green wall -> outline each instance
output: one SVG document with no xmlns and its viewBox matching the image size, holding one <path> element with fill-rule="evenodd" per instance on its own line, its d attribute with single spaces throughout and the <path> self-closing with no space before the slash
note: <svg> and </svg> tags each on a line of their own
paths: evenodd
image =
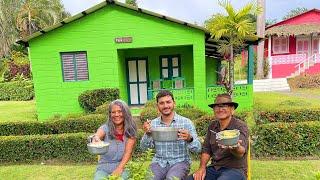
<svg viewBox="0 0 320 180">
<path fill-rule="evenodd" d="M 29 56 L 31 61 L 35 90 L 38 119 L 43 120 L 55 114 L 65 114 L 82 111 L 78 103 L 78 97 L 84 90 L 109 87 L 120 87 L 121 97 L 127 99 L 126 91 L 124 63 L 123 59 L 128 51 L 121 51 L 125 49 L 157 47 L 186 46 L 188 46 L 187 50 L 183 47 L 181 50 L 189 60 L 192 54 L 193 61 L 187 60 L 185 66 L 194 65 L 194 79 L 192 69 L 185 68 L 182 73 L 186 75 L 188 85 L 193 83 L 195 88 L 195 98 L 200 102 L 204 103 L 206 98 L 205 85 L 205 81 L 204 32 L 200 30 L 164 20 L 159 18 L 147 15 L 121 7 L 113 5 L 106 7 L 86 16 L 29 41 Z M 63 82 L 61 66 L 60 52 L 70 52 L 72 51 L 86 51 L 87 53 L 89 76 L 89 81 L 75 82 Z M 114 39 L 117 37 L 126 37 L 129 36 L 133 38 L 132 43 L 115 44 Z M 152 78 L 157 76 L 158 71 L 154 65 L 149 72 Z M 175 49 L 167 49 L 171 51 Z"/>
</svg>

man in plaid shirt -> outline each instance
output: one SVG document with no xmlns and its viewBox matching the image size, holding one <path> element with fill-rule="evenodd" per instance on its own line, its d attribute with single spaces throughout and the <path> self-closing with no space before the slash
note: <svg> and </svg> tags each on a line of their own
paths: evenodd
<svg viewBox="0 0 320 180">
<path fill-rule="evenodd" d="M 153 174 L 153 179 L 156 180 L 172 179 L 175 177 L 179 179 L 184 179 L 188 174 L 190 170 L 191 159 L 188 151 L 201 152 L 201 144 L 199 140 L 194 126 L 191 120 L 182 116 L 181 116 L 174 112 L 175 103 L 174 98 L 171 92 L 167 91 L 160 91 L 157 95 L 157 107 L 159 111 L 161 116 L 151 121 L 147 121 L 143 124 L 143 128 L 145 133 L 141 140 L 141 144 L 140 145 L 142 149 L 155 148 L 156 153 L 154 157 L 150 166 Z M 151 136 L 151 128 L 155 128 L 157 127 L 173 127 L 179 129 L 178 134 L 178 139 L 175 141 L 154 141 Z"/>
</svg>

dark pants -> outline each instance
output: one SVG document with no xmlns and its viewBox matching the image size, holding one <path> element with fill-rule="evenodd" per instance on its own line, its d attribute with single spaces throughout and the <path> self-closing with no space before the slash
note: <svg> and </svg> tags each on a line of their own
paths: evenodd
<svg viewBox="0 0 320 180">
<path fill-rule="evenodd" d="M 212 166 L 210 166 L 206 168 L 206 173 L 205 180 L 246 180 L 246 178 L 241 170 L 237 169 L 229 168 L 225 168 L 223 167 L 218 170 L 214 170 L 216 169 Z M 193 174 L 189 176 L 188 176 L 186 180 L 193 180 Z"/>
<path fill-rule="evenodd" d="M 188 162 L 184 161 L 185 162 L 180 162 L 175 164 L 171 166 L 169 164 L 165 167 L 161 167 L 158 163 L 152 163 L 150 166 L 151 169 L 153 174 L 153 180 L 170 180 L 174 178 L 174 177 L 180 179 L 185 179 L 185 178 L 188 174 L 190 170 L 190 165 Z"/>
</svg>

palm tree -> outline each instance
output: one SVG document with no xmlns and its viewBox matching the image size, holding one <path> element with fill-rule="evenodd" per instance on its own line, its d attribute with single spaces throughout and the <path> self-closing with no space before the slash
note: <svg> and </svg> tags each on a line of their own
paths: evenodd
<svg viewBox="0 0 320 180">
<path fill-rule="evenodd" d="M 229 78 L 228 82 L 224 83 L 227 91 L 231 96 L 233 92 L 234 82 L 234 53 L 239 51 L 239 49 L 242 49 L 246 40 L 251 39 L 256 39 L 257 37 L 255 34 L 255 24 L 251 16 L 259 13 L 260 9 L 255 5 L 251 3 L 248 4 L 239 10 L 235 10 L 228 0 L 219 1 L 219 5 L 226 11 L 227 15 L 219 13 L 212 16 L 206 23 L 206 28 L 210 31 L 211 37 L 217 41 L 219 45 L 218 52 L 225 56 L 229 56 Z"/>
<path fill-rule="evenodd" d="M 60 0 L 25 0 L 24 4 L 21 7 L 18 13 L 16 21 L 16 24 L 21 36 L 24 37 L 30 35 L 34 32 L 39 30 L 40 29 L 54 24 L 66 17 L 70 16 L 70 14 L 66 13 L 63 6 L 61 4 Z"/>
</svg>

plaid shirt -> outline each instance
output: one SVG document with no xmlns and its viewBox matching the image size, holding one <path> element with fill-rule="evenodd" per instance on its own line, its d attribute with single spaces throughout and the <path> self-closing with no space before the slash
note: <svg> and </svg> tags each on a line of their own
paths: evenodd
<svg viewBox="0 0 320 180">
<path fill-rule="evenodd" d="M 189 155 L 189 151 L 196 152 L 201 152 L 201 144 L 199 140 L 194 126 L 191 120 L 175 113 L 173 120 L 169 127 L 172 127 L 180 129 L 187 129 L 193 138 L 193 141 L 189 143 L 184 140 L 181 140 L 166 142 L 153 141 L 152 137 L 146 134 L 142 138 L 140 143 L 140 147 L 144 150 L 148 148 L 155 148 L 156 152 L 153 158 L 152 163 L 156 162 L 162 167 L 166 167 L 168 163 L 171 166 L 179 162 L 187 161 L 191 164 L 191 159 Z M 161 121 L 161 116 L 151 121 L 151 128 L 160 127 L 167 127 L 167 125 Z"/>
</svg>

